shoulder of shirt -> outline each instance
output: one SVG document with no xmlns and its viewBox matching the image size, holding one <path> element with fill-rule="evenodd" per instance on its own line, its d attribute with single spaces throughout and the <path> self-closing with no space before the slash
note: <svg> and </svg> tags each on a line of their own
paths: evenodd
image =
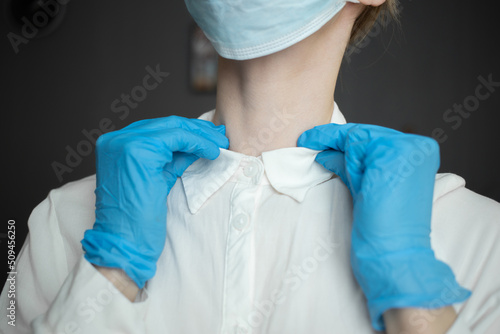
<svg viewBox="0 0 500 334">
<path fill-rule="evenodd" d="M 435 202 L 447 194 L 453 191 L 461 188 L 465 188 L 466 183 L 464 179 L 458 175 L 451 173 L 438 173 L 435 179 L 434 196 L 433 201 Z"/>
<path fill-rule="evenodd" d="M 65 247 L 65 252 L 70 266 L 75 263 L 81 255 L 82 251 L 80 242 L 85 231 L 92 228 L 95 221 L 95 195 L 96 179 L 95 175 L 91 175 L 75 181 L 69 182 L 58 188 L 51 190 L 46 201 L 48 201 L 50 208 L 48 219 L 55 223 L 63 240 Z"/>
<path fill-rule="evenodd" d="M 474 251 L 480 244 L 482 248 L 500 253 L 500 245 L 497 241 L 500 236 L 500 203 L 466 188 L 464 178 L 452 173 L 445 173 L 436 175 L 434 198 L 432 213 L 432 230 L 433 248 L 444 258 L 450 260 L 456 260 L 457 249 Z M 462 256 L 482 257 L 484 255 L 467 255 Z M 459 266 L 458 261 L 455 266 Z M 456 267 L 454 269 L 461 271 Z"/>
<path fill-rule="evenodd" d="M 92 219 L 92 224 L 95 217 L 95 199 L 96 175 L 94 174 L 78 180 L 69 182 L 58 188 L 53 189 L 49 193 L 48 199 L 55 213 L 61 230 L 71 228 L 78 228 L 74 225 L 88 225 Z"/>
<path fill-rule="evenodd" d="M 485 329 L 499 319 L 500 312 L 492 312 L 498 299 L 500 291 L 500 285 L 498 279 L 498 262 L 500 258 L 500 245 L 498 241 L 500 237 L 500 203 L 466 188 L 464 179 L 458 175 L 448 173 L 436 175 L 434 202 L 432 211 L 431 242 L 436 258 L 450 266 L 458 283 L 472 292 L 472 296 L 464 303 L 457 303 L 453 305 L 457 313 L 468 328 L 480 328 Z M 481 329 L 480 333 L 487 333 Z"/>
<path fill-rule="evenodd" d="M 492 199 L 477 193 L 467 188 L 465 179 L 458 175 L 451 173 L 437 173 L 435 181 L 435 185 L 433 199 L 434 204 L 438 204 L 444 202 L 456 202 L 457 206 L 461 204 L 459 202 L 471 204 L 478 210 L 485 210 L 498 212 L 500 215 L 500 203 Z"/>
<path fill-rule="evenodd" d="M 58 188 L 51 190 L 49 196 L 52 196 L 54 200 L 56 200 L 58 204 L 86 204 L 91 201 L 92 205 L 94 205 L 95 198 L 94 196 L 94 192 L 96 185 L 96 176 L 97 175 L 93 174 L 78 180 L 73 181 L 69 182 Z"/>
<path fill-rule="evenodd" d="M 58 213 L 58 219 L 66 218 L 66 214 L 71 216 L 74 220 L 78 221 L 81 215 L 88 214 L 94 216 L 95 206 L 95 201 L 96 175 L 94 174 L 77 180 L 69 182 L 58 188 L 52 189 L 49 193 L 49 199 L 53 208 Z"/>
</svg>

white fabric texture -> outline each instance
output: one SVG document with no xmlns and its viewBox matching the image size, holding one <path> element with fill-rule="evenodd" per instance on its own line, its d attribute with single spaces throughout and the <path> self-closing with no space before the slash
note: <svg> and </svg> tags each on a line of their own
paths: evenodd
<svg viewBox="0 0 500 334">
<path fill-rule="evenodd" d="M 1 333 L 135 333 L 218 333 L 222 334 L 245 333 L 375 333 L 370 324 L 365 299 L 351 271 L 349 258 L 352 200 L 348 190 L 338 177 L 313 161 L 318 151 L 294 147 L 265 152 L 258 158 L 223 149 L 216 160 L 199 159 L 189 167 L 173 188 L 168 198 L 167 238 L 164 250 L 159 260 L 157 273 L 146 285 L 133 304 L 126 298 L 82 256 L 81 240 L 85 230 L 92 228 L 95 217 L 95 174 L 51 191 L 46 199 L 33 210 L 28 223 L 30 232 L 17 258 L 16 327 L 9 326 L 4 314 L 0 326 Z M 460 284 L 473 292 L 466 302 L 454 305 L 459 317 L 448 333 L 498 333 L 500 324 L 500 204 L 467 189 L 462 178 L 453 174 L 438 174 L 435 188 L 431 240 L 437 257 L 451 266 Z M 344 124 L 345 120 L 336 104 L 330 122 Z M 5 313 L 9 302 L 5 285 L 0 300 L 0 307 Z M 422 315 L 415 314 L 414 326 L 425 326 Z M 200 119 L 212 120 L 213 110 L 200 115 Z"/>
</svg>

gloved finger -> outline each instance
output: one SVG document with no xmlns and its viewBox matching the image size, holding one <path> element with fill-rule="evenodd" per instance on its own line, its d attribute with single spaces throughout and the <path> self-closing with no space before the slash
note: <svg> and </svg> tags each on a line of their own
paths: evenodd
<svg viewBox="0 0 500 334">
<path fill-rule="evenodd" d="M 200 135 L 201 136 L 210 140 L 220 147 L 227 149 L 229 146 L 229 141 L 225 134 L 226 129 L 224 125 L 215 126 L 210 122 L 198 119 L 186 119 L 180 122 L 179 126 L 184 129 L 189 130 Z"/>
<path fill-rule="evenodd" d="M 150 132 L 163 131 L 167 132 L 175 128 L 181 128 L 189 130 L 205 137 L 222 147 L 226 146 L 227 139 L 225 136 L 225 126 L 223 125 L 216 126 L 211 122 L 204 120 L 187 118 L 179 116 L 170 116 L 166 117 L 137 121 L 118 131 L 138 133 L 144 134 Z"/>
<path fill-rule="evenodd" d="M 190 153 L 202 158 L 204 158 L 212 160 L 217 158 L 220 153 L 220 147 L 227 148 L 229 147 L 229 140 L 224 136 L 221 138 L 215 138 L 205 134 L 204 133 L 200 134 L 180 128 L 174 128 L 167 131 L 157 131 L 151 135 L 160 145 L 158 145 L 158 149 L 163 150 L 163 154 L 167 157 L 167 161 L 172 161 L 172 152 L 181 152 Z M 223 136 L 219 132 L 218 136 Z"/>
<path fill-rule="evenodd" d="M 212 122 L 205 120 L 198 119 L 194 118 L 188 118 L 180 116 L 174 115 L 169 116 L 150 119 L 145 119 L 134 122 L 123 128 L 123 130 L 138 129 L 138 128 L 143 129 L 156 130 L 168 128 L 180 127 L 182 123 L 192 123 L 192 125 L 196 125 L 197 127 L 214 128 L 218 128 Z"/>
<path fill-rule="evenodd" d="M 307 130 L 300 135 L 297 141 L 297 147 L 306 147 L 315 150 L 322 150 L 333 149 L 339 151 L 345 152 L 345 141 L 348 131 L 355 125 L 353 123 L 342 125 L 332 123 L 316 126 L 311 129 Z"/>
<path fill-rule="evenodd" d="M 395 130 L 374 125 L 366 124 L 350 123 L 341 125 L 332 123 L 317 126 L 302 133 L 297 142 L 297 146 L 302 146 L 317 150 L 333 149 L 344 152 L 346 151 L 347 147 L 353 139 L 362 140 L 372 139 L 391 134 L 402 134 Z M 355 138 L 350 138 L 353 134 Z"/>
</svg>

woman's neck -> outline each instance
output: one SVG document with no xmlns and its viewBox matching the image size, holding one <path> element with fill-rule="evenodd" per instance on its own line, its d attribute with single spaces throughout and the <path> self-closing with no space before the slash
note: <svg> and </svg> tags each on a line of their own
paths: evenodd
<svg viewBox="0 0 500 334">
<path fill-rule="evenodd" d="M 225 124 L 226 134 L 230 142 L 229 150 L 239 152 L 247 155 L 258 156 L 263 152 L 286 147 L 296 147 L 296 142 L 301 133 L 317 125 L 329 123 L 331 118 L 333 109 L 335 84 L 352 26 L 359 9 L 355 4 L 347 3 L 345 7 L 331 20 L 317 32 L 300 42 L 282 51 L 263 57 L 242 61 L 219 58 L 216 110 L 213 119 L 215 125 Z"/>
</svg>

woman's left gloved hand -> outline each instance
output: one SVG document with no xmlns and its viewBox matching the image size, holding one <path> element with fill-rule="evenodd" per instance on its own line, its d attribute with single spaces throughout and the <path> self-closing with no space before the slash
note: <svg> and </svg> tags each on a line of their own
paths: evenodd
<svg viewBox="0 0 500 334">
<path fill-rule="evenodd" d="M 339 176 L 348 187 L 353 197 L 353 221 L 351 249 L 351 265 L 355 276 L 367 299 L 369 312 L 373 328 L 380 331 L 385 328 L 382 315 L 388 309 L 409 307 L 430 308 L 441 307 L 466 300 L 471 292 L 458 285 L 450 266 L 436 259 L 430 243 L 431 218 L 435 177 L 440 163 L 438 143 L 431 138 L 403 133 L 378 126 L 362 124 L 350 124 L 340 125 L 331 123 L 317 126 L 304 132 L 298 139 L 297 145 L 321 151 L 316 157 L 316 161 Z"/>
</svg>

